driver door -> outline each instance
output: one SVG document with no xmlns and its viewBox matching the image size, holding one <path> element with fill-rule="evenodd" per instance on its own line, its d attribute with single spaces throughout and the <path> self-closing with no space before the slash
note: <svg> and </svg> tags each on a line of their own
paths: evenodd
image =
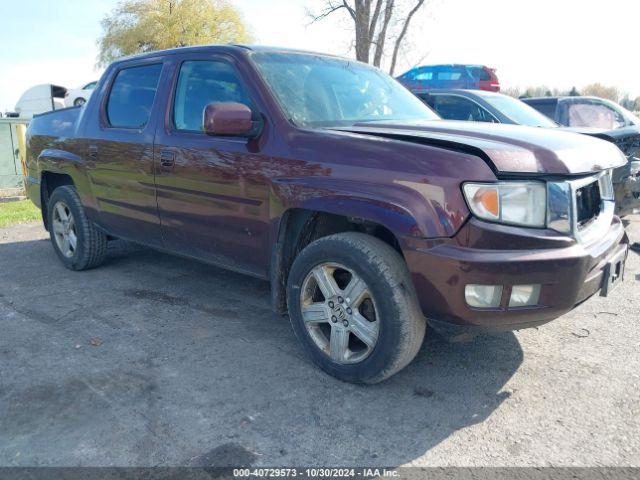
<svg viewBox="0 0 640 480">
<path fill-rule="evenodd" d="M 268 185 L 261 171 L 265 155 L 256 147 L 250 148 L 250 139 L 242 137 L 211 136 L 204 133 L 203 124 L 204 109 L 208 104 L 216 102 L 235 102 L 245 104 L 254 110 L 246 86 L 231 60 L 221 56 L 192 57 L 186 56 L 176 62 L 170 108 L 164 123 L 158 127 L 154 152 L 157 171 L 156 180 L 157 200 L 163 239 L 166 248 L 179 253 L 256 275 L 265 276 L 268 233 Z"/>
</svg>

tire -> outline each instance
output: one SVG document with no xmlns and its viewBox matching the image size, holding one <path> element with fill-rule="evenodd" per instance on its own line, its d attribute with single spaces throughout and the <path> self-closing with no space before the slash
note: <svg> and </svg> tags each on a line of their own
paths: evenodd
<svg viewBox="0 0 640 480">
<path fill-rule="evenodd" d="M 83 98 L 81 97 L 74 99 L 73 105 L 77 107 L 77 106 L 81 106 L 85 104 L 86 102 L 87 101 Z"/>
<path fill-rule="evenodd" d="M 107 236 L 97 228 L 87 217 L 76 190 L 74 186 L 61 186 L 54 190 L 47 204 L 47 224 L 49 228 L 51 241 L 58 257 L 67 268 L 78 271 L 94 268 L 103 263 L 106 256 L 107 246 Z M 65 244 L 65 235 L 69 242 Z M 72 240 L 75 236 L 75 247 Z"/>
<path fill-rule="evenodd" d="M 404 260 L 397 251 L 377 238 L 362 233 L 348 232 L 324 237 L 315 241 L 302 250 L 294 261 L 287 281 L 287 304 L 292 327 L 305 352 L 314 363 L 326 372 L 341 380 L 354 383 L 377 383 L 396 373 L 411 362 L 420 349 L 425 335 L 426 321 L 419 307 L 414 287 Z"/>
</svg>

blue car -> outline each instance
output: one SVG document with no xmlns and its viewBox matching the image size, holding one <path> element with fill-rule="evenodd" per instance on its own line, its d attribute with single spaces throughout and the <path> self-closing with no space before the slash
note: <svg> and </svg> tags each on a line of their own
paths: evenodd
<svg viewBox="0 0 640 480">
<path fill-rule="evenodd" d="M 500 89 L 499 81 L 495 73 L 495 70 L 482 65 L 450 64 L 446 65 L 428 65 L 416 67 L 397 77 L 397 80 L 410 90 L 415 93 L 422 91 L 434 89 L 471 89 L 498 92 Z"/>
</svg>

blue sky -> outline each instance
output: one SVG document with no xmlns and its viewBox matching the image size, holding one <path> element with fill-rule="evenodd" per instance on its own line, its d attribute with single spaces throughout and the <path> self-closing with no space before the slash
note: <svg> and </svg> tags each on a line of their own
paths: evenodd
<svg viewBox="0 0 640 480">
<path fill-rule="evenodd" d="M 503 86 L 549 85 L 562 88 L 579 87 L 597 81 L 616 86 L 634 96 L 640 95 L 640 63 L 637 59 L 638 36 L 637 21 L 640 17 L 640 0 L 460 0 L 431 0 L 427 9 L 416 18 L 407 46 L 400 58 L 399 73 L 417 63 L 481 63 L 496 68 Z M 0 0 L 0 111 L 11 110 L 24 90 L 37 83 L 55 83 L 70 87 L 77 87 L 98 77 L 101 71 L 95 69 L 97 51 L 96 41 L 100 33 L 100 19 L 115 7 L 117 0 Z M 348 19 L 337 14 L 320 23 L 311 25 L 305 10 L 320 8 L 323 0 L 235 0 L 259 43 L 295 47 L 352 56 Z"/>
</svg>

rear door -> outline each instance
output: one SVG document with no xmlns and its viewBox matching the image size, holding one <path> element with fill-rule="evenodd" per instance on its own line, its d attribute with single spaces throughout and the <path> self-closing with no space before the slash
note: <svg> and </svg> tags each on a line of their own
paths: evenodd
<svg viewBox="0 0 640 480">
<path fill-rule="evenodd" d="M 171 250 L 238 270 L 262 276 L 266 275 L 269 215 L 268 184 L 262 172 L 271 164 L 271 159 L 264 156 L 256 142 L 240 137 L 210 136 L 203 132 L 203 113 L 207 104 L 217 102 L 235 102 L 244 104 L 256 111 L 247 86 L 233 59 L 224 55 L 206 54 L 177 56 L 173 70 L 169 110 L 157 130 L 155 151 L 157 172 L 156 180 L 159 210 L 165 246 Z"/>
<path fill-rule="evenodd" d="M 139 62 L 125 63 L 114 70 L 106 82 L 99 102 L 93 104 L 93 114 L 89 117 L 97 120 L 89 121 L 82 147 L 87 161 L 87 169 L 98 212 L 99 223 L 114 235 L 152 245 L 161 245 L 160 227 L 155 194 L 153 151 L 154 137 L 158 114 L 162 107 L 162 99 L 157 94 L 162 79 L 163 59 L 147 59 Z"/>
</svg>

